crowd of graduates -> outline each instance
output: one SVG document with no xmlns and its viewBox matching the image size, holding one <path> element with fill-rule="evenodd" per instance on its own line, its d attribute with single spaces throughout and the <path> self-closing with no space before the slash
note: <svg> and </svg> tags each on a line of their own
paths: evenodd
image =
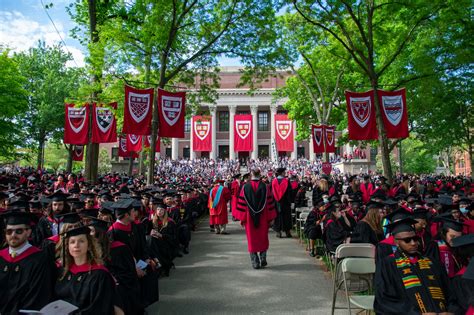
<svg viewBox="0 0 474 315">
<path fill-rule="evenodd" d="M 91 185 L 71 175 L 66 179 L 62 176 L 40 176 L 35 172 L 24 170 L 19 173 L 3 174 L 0 178 L 0 228 L 1 232 L 0 269 L 0 314 L 16 314 L 21 310 L 38 310 L 52 301 L 62 300 L 79 308 L 80 314 L 143 314 L 147 306 L 159 300 L 159 278 L 169 277 L 176 258 L 188 254 L 192 231 L 198 218 L 207 212 L 208 190 L 206 183 L 190 180 L 173 183 L 166 180 L 158 180 L 153 187 L 146 187 L 142 180 L 126 178 L 113 174 L 101 177 L 99 183 Z"/>
</svg>

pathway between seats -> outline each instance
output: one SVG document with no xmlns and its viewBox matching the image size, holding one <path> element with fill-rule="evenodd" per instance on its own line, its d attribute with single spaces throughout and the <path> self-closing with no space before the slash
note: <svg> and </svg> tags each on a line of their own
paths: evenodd
<svg viewBox="0 0 474 315">
<path fill-rule="evenodd" d="M 208 222 L 204 220 L 193 234 L 190 249 L 191 253 L 175 260 L 176 269 L 171 271 L 171 276 L 160 280 L 160 301 L 148 308 L 148 314 L 300 314 L 330 314 L 332 284 L 327 274 L 325 275 L 320 266 L 304 250 L 297 239 L 278 239 L 270 231 L 270 247 L 267 258 L 269 266 L 260 270 L 252 269 L 249 255 L 247 251 L 245 232 L 238 223 L 230 221 L 228 228 L 229 235 L 217 235 L 209 233 Z"/>
</svg>

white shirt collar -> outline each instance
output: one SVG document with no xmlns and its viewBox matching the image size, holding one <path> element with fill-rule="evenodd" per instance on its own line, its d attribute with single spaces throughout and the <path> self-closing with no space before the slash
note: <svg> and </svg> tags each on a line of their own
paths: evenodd
<svg viewBox="0 0 474 315">
<path fill-rule="evenodd" d="M 24 245 L 20 248 L 18 249 L 14 249 L 10 247 L 9 248 L 9 252 L 10 256 L 14 251 L 16 253 L 16 257 L 17 256 L 21 254 L 31 247 L 33 246 L 27 241 L 26 241 Z"/>
</svg>

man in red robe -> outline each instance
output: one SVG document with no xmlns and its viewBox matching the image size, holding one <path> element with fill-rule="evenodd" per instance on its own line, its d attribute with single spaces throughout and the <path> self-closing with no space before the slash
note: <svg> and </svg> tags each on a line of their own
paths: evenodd
<svg viewBox="0 0 474 315">
<path fill-rule="evenodd" d="M 237 219 L 241 221 L 241 225 L 245 227 L 248 244 L 248 250 L 250 254 L 253 269 L 267 266 L 267 262 L 266 258 L 269 245 L 268 231 L 277 215 L 274 206 L 274 202 L 270 186 L 263 183 L 260 178 L 260 169 L 253 169 L 251 176 L 251 181 L 245 184 L 242 188 L 240 192 L 236 213 Z"/>
<path fill-rule="evenodd" d="M 375 189 L 373 185 L 370 181 L 370 177 L 369 175 L 365 175 L 364 178 L 364 182 L 360 184 L 360 190 L 362 193 L 362 199 L 364 203 L 365 204 L 369 202 L 370 200 L 370 196 L 374 193 Z"/>
<path fill-rule="evenodd" d="M 237 203 L 240 192 L 240 189 L 241 185 L 240 180 L 241 174 L 237 174 L 233 176 L 233 180 L 231 184 L 230 191 L 231 189 L 231 207 L 232 217 L 234 221 L 236 219 Z"/>
<path fill-rule="evenodd" d="M 229 189 L 223 185 L 225 181 L 218 179 L 216 179 L 214 187 L 211 190 L 209 194 L 209 199 L 210 225 L 215 227 L 216 234 L 230 234 L 226 230 L 226 226 L 228 222 L 227 209 L 227 204 L 231 198 L 231 194 Z"/>
</svg>

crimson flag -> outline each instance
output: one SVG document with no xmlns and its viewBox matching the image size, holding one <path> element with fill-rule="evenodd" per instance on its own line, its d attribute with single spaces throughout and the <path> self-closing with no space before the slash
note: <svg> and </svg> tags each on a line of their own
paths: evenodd
<svg viewBox="0 0 474 315">
<path fill-rule="evenodd" d="M 74 107 L 74 104 L 65 104 L 65 118 L 64 137 L 63 142 L 66 144 L 72 144 L 83 145 L 88 143 L 89 116 L 89 105 L 87 104 L 84 106 L 78 107 Z"/>
<path fill-rule="evenodd" d="M 203 151 L 208 152 L 212 151 L 212 122 L 210 116 L 192 116 L 192 132 L 193 146 L 192 151 Z"/>
<path fill-rule="evenodd" d="M 128 158 L 133 154 L 132 158 L 137 158 L 138 156 L 139 155 L 135 152 L 131 152 L 127 150 L 127 135 L 124 135 L 119 138 L 119 150 L 118 155 L 119 157 Z"/>
<path fill-rule="evenodd" d="M 93 114 L 92 121 L 93 119 L 92 132 L 92 143 L 113 143 L 117 141 L 116 120 L 112 109 L 115 110 L 117 109 L 117 103 L 115 102 L 108 105 L 111 107 L 97 106 L 94 102 L 93 107 Z"/>
<path fill-rule="evenodd" d="M 136 152 L 140 152 L 142 149 L 142 137 L 143 136 L 139 135 L 128 134 L 126 138 L 127 142 L 126 144 L 127 148 L 127 151 Z"/>
<path fill-rule="evenodd" d="M 160 138 L 158 135 L 157 138 L 155 145 L 155 151 L 156 153 L 160 153 Z M 151 135 L 149 135 L 145 137 L 145 146 L 146 148 L 150 147 L 151 141 Z"/>
<path fill-rule="evenodd" d="M 274 118 L 275 120 L 275 129 L 276 147 L 278 152 L 292 152 L 294 149 L 294 125 L 293 121 L 288 119 L 288 114 L 276 114 Z"/>
<path fill-rule="evenodd" d="M 332 164 L 329 162 L 323 162 L 322 165 L 322 172 L 327 175 L 330 175 L 332 170 Z"/>
<path fill-rule="evenodd" d="M 324 151 L 324 142 L 323 144 L 324 138 L 324 126 L 322 125 L 312 125 L 312 130 L 313 148 L 313 152 L 316 153 L 323 153 Z"/>
<path fill-rule="evenodd" d="M 241 151 L 253 151 L 253 146 L 252 115 L 250 114 L 234 115 L 234 151 L 238 152 Z"/>
<path fill-rule="evenodd" d="M 151 134 L 151 125 L 153 102 L 154 90 L 153 88 L 145 89 L 138 89 L 125 85 L 125 95 L 124 118 L 122 133 L 126 134 L 145 135 Z"/>
<path fill-rule="evenodd" d="M 362 93 L 345 91 L 347 105 L 349 140 L 370 140 L 377 139 L 378 135 L 376 123 L 374 101 L 374 90 Z"/>
<path fill-rule="evenodd" d="M 83 161 L 84 151 L 84 146 L 82 145 L 76 145 L 74 146 L 73 155 L 73 161 Z"/>
<path fill-rule="evenodd" d="M 388 91 L 378 90 L 379 102 L 387 138 L 407 138 L 409 135 L 406 102 L 406 91 L 404 88 L 396 91 Z"/>
<path fill-rule="evenodd" d="M 324 134 L 325 148 L 327 153 L 335 153 L 335 126 L 330 126 L 324 125 Z"/>
<path fill-rule="evenodd" d="M 185 112 L 186 92 L 170 92 L 160 89 L 158 91 L 158 105 L 159 121 L 160 125 L 159 132 L 160 137 L 177 138 L 184 138 Z"/>
</svg>

